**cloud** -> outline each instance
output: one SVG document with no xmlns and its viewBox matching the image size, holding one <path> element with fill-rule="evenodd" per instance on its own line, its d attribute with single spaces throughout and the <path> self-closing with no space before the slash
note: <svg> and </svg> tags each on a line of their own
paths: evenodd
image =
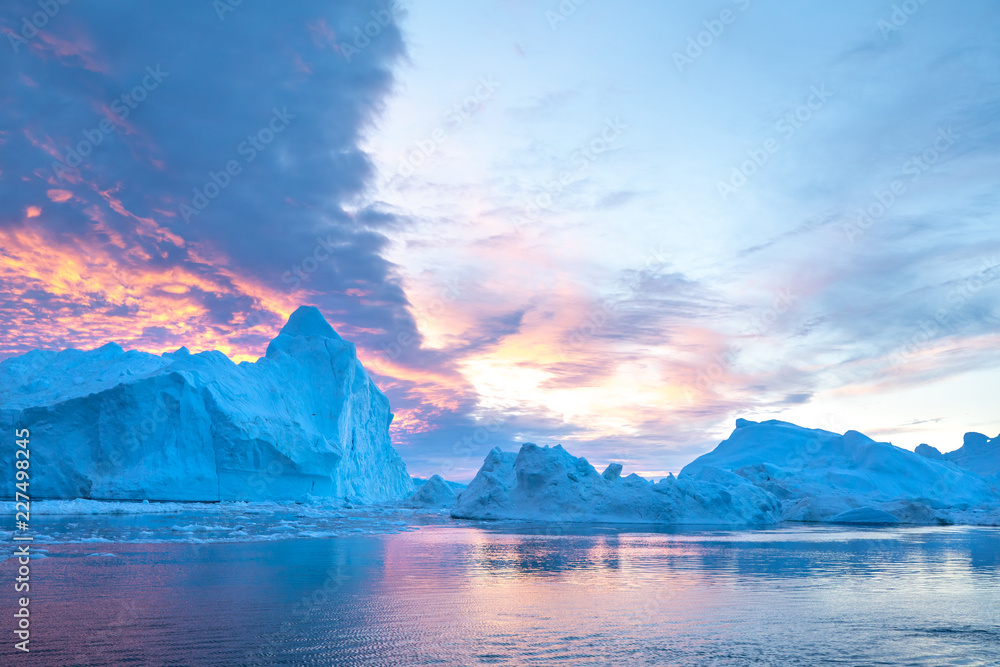
<svg viewBox="0 0 1000 667">
<path fill-rule="evenodd" d="M 87 346 L 101 343 L 95 335 L 150 349 L 167 344 L 167 332 L 240 341 L 233 349 L 246 356 L 266 338 L 245 324 L 248 317 L 267 323 L 279 321 L 299 302 L 315 303 L 350 327 L 361 344 L 375 348 L 388 331 L 413 326 L 406 311 L 407 299 L 382 254 L 395 218 L 372 209 L 350 210 L 372 176 L 370 161 L 358 144 L 392 84 L 392 67 L 405 54 L 398 26 L 390 20 L 349 60 L 337 47 L 354 39 L 354 29 L 384 15 L 386 3 L 362 1 L 344 5 L 304 1 L 280 9 L 239 5 L 220 19 L 210 3 L 200 7 L 164 2 L 125 8 L 109 2 L 81 3 L 58 13 L 24 49 L 4 57 L 0 75 L 5 123 L 0 171 L 0 232 L 12 267 L 3 277 L 8 294 L 33 294 L 30 305 L 21 302 L 22 322 L 40 340 Z M 32 2 L 5 3 L 0 23 L 17 31 L 22 16 L 37 10 Z M 74 274 L 51 266 L 28 268 L 28 259 L 80 267 Z M 82 309 L 98 327 L 73 327 L 71 315 Z M 8 339 L 5 354 L 24 349 Z M 184 319 L 164 329 L 162 318 Z"/>
<path fill-rule="evenodd" d="M 384 258 L 389 234 L 407 221 L 372 206 L 357 205 L 373 178 L 372 162 L 360 146 L 393 84 L 393 69 L 406 55 L 393 3 L 362 0 L 353 3 L 297 2 L 286 6 L 242 4 L 219 17 L 211 3 L 197 5 L 157 2 L 131 7 L 108 2 L 79 3 L 58 13 L 25 48 L 3 57 L 0 75 L 5 130 L 0 135 L 0 252 L 2 256 L 3 311 L 10 324 L 0 346 L 0 357 L 36 348 L 95 347 L 111 339 L 129 347 L 161 352 L 178 348 L 218 349 L 238 360 L 256 358 L 296 305 L 317 304 L 339 330 L 358 344 L 361 356 L 382 381 L 399 413 L 396 435 L 421 432 L 436 415 L 462 423 L 476 402 L 446 356 L 425 349 L 394 266 Z M 26 1 L 3 4 L 0 24 L 17 31 L 22 16 L 38 9 Z M 381 353 L 402 335 L 410 342 L 390 359 Z M 500 327 L 517 328 L 516 315 L 497 320 Z"/>
</svg>

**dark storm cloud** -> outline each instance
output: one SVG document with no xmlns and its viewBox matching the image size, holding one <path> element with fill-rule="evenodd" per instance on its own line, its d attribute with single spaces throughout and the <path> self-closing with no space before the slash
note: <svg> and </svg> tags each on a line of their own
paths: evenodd
<svg viewBox="0 0 1000 667">
<path fill-rule="evenodd" d="M 39 10 L 35 2 L 5 3 L 0 16 L 6 39 L 0 78 L 3 124 L 0 184 L 0 226 L 40 231 L 68 253 L 83 240 L 100 245 L 119 265 L 162 272 L 176 266 L 228 289 L 224 294 L 193 286 L 189 298 L 207 307 L 206 326 L 225 326 L 252 312 L 257 300 L 237 285 L 243 277 L 294 300 L 298 295 L 366 332 L 361 342 L 377 345 L 378 331 L 415 330 L 405 310 L 406 298 L 381 255 L 388 241 L 382 232 L 398 223 L 393 217 L 373 210 L 345 211 L 351 200 L 364 191 L 373 169 L 359 143 L 392 83 L 392 67 L 404 54 L 396 5 L 366 0 L 355 2 L 298 2 L 279 5 L 244 3 L 222 13 L 209 2 L 73 3 L 62 7 L 32 39 L 21 40 L 22 18 Z M 43 215 L 26 220 L 25 210 L 41 206 Z M 119 317 L 120 309 L 109 306 L 105 316 Z"/>
</svg>

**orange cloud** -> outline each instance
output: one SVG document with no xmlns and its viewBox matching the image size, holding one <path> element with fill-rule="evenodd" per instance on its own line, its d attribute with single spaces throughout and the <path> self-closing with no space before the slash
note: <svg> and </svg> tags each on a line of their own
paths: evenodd
<svg viewBox="0 0 1000 667">
<path fill-rule="evenodd" d="M 52 202 L 59 203 L 65 202 L 73 198 L 73 194 L 69 190 L 55 189 L 49 189 L 46 193 L 49 198 Z"/>
<path fill-rule="evenodd" d="M 112 340 L 124 345 L 159 353 L 178 347 L 177 341 L 185 341 L 188 346 L 199 350 L 218 349 L 244 359 L 251 357 L 245 349 L 227 343 L 227 338 L 246 332 L 237 331 L 221 336 L 205 324 L 206 308 L 186 292 L 176 293 L 170 288 L 175 285 L 193 286 L 214 293 L 226 293 L 226 286 L 179 267 L 156 268 L 123 264 L 110 254 L 109 248 L 91 240 L 77 240 L 72 247 L 62 245 L 39 229 L 4 230 L 0 235 L 3 261 L 0 265 L 0 278 L 9 297 L 23 305 L 14 316 L 19 326 L 20 337 L 8 338 L 0 352 L 7 354 L 20 352 L 27 347 L 95 347 Z M 38 294 L 48 295 L 43 301 Z"/>
</svg>

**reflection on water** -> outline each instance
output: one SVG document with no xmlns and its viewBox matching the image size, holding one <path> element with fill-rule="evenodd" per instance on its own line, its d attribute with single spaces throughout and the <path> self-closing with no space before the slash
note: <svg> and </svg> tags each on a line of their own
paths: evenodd
<svg viewBox="0 0 1000 667">
<path fill-rule="evenodd" d="M 340 665 L 609 664 L 613 665 L 874 664 L 952 665 L 997 664 L 1000 651 L 1000 530 L 952 527 L 867 529 L 809 526 L 753 531 L 643 531 L 465 523 L 425 526 L 416 531 L 390 535 L 255 543 L 50 545 L 48 558 L 32 562 L 32 653 L 25 665 Z M 2 614 L 10 619 L 11 595 L 4 595 Z"/>
</svg>

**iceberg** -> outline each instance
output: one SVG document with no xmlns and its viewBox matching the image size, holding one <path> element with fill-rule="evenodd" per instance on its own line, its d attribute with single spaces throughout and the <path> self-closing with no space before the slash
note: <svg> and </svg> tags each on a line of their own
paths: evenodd
<svg viewBox="0 0 1000 667">
<path fill-rule="evenodd" d="M 418 488 L 405 502 L 407 506 L 419 508 L 449 508 L 455 505 L 457 497 L 452 485 L 444 480 L 440 475 L 435 474 Z"/>
<path fill-rule="evenodd" d="M 756 422 L 740 419 L 729 438 L 682 469 L 681 476 L 695 476 L 707 469 L 724 469 L 732 472 L 780 499 L 784 520 L 869 523 L 995 523 L 1000 517 L 1000 486 L 995 478 L 989 478 L 944 459 L 933 458 L 872 439 L 856 431 L 848 431 L 842 435 L 818 429 L 810 429 L 777 420 Z"/>
<path fill-rule="evenodd" d="M 462 483 L 449 480 L 444 480 L 444 483 L 447 484 L 456 495 L 462 492 L 467 486 L 467 484 Z M 416 477 L 411 477 L 415 489 L 418 489 L 428 482 L 428 479 Z"/>
<path fill-rule="evenodd" d="M 572 456 L 560 446 L 542 447 L 526 442 L 517 454 L 495 448 L 487 456 L 476 477 L 461 494 L 451 516 L 466 519 L 511 519 L 559 522 L 645 523 L 679 525 L 760 525 L 791 521 L 863 524 L 975 524 L 1000 525 L 1000 478 L 978 474 L 940 456 L 932 458 L 877 441 L 855 431 L 838 434 L 775 420 L 758 423 L 740 418 L 732 435 L 713 450 L 684 467 L 678 476 L 671 475 L 654 483 L 634 474 L 623 477 L 621 464 L 611 463 L 601 475 L 586 459 Z M 970 462 L 988 472 L 988 460 L 979 454 L 989 450 L 991 441 L 967 437 L 967 456 L 954 459 Z"/>
<path fill-rule="evenodd" d="M 612 463 L 601 475 L 585 458 L 574 457 L 559 445 L 550 447 L 525 442 L 517 454 L 495 448 L 489 453 L 476 477 L 460 495 L 452 517 L 468 519 L 512 519 L 541 521 L 744 526 L 775 523 L 780 520 L 780 504 L 774 496 L 732 473 L 716 468 L 705 467 L 700 473 L 683 479 L 670 476 L 655 484 L 633 473 L 621 478 L 621 465 Z"/>
<path fill-rule="evenodd" d="M 0 362 L 0 429 L 9 434 L 16 428 L 30 430 L 30 488 L 32 499 L 73 499 L 179 501 L 262 500 L 301 501 L 313 497 L 368 502 L 402 499 L 414 491 L 404 463 L 389 441 L 390 405 L 357 358 L 355 345 L 341 338 L 314 307 L 299 307 L 256 362 L 234 363 L 218 350 L 191 354 L 184 348 L 161 355 L 125 350 L 112 342 L 94 350 L 35 351 Z M 13 448 L 5 447 L 1 456 L 4 481 L 1 498 L 12 498 L 14 487 Z"/>
<path fill-rule="evenodd" d="M 1000 435 L 992 439 L 983 434 L 975 432 L 969 432 L 964 435 L 962 447 L 950 452 L 942 453 L 934 447 L 923 443 L 917 447 L 915 453 L 930 459 L 948 461 L 984 476 L 997 475 L 1000 471 Z"/>
</svg>

